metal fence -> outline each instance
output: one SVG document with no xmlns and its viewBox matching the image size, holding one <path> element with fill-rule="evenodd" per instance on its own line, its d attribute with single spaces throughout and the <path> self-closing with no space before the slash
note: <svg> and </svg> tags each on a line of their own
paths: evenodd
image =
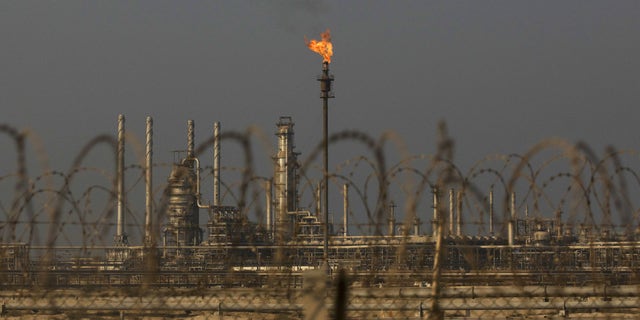
<svg viewBox="0 0 640 320">
<path fill-rule="evenodd" d="M 195 148 L 191 128 L 187 156 L 171 164 L 155 163 L 120 165 L 122 140 L 103 135 L 90 140 L 66 172 L 27 166 L 29 134 L 3 125 L 0 129 L 15 141 L 18 162 L 0 176 L 0 227 L 0 299 L 3 317 L 29 319 L 413 319 L 634 318 L 640 310 L 640 236 L 636 195 L 640 190 L 640 179 L 633 169 L 638 153 L 608 149 L 600 158 L 586 146 L 557 140 L 542 141 L 525 154 L 485 157 L 463 173 L 452 157 L 453 142 L 441 127 L 439 144 L 433 155 L 384 155 L 386 136 L 379 139 L 354 131 L 339 132 L 329 137 L 329 145 L 346 142 L 364 146 L 370 155 L 349 155 L 327 175 L 328 183 L 314 165 L 322 143 L 305 159 L 298 160 L 290 142 L 292 123 L 280 120 L 278 131 L 278 151 L 272 174 L 259 175 L 251 151 L 253 133 L 220 133 Z M 239 142 L 245 153 L 241 166 L 224 168 L 229 174 L 220 179 L 219 165 L 205 166 L 203 152 L 221 141 Z M 102 163 L 82 163 L 94 146 L 104 144 L 112 147 L 117 170 L 101 169 Z M 219 203 L 203 205 L 201 180 L 223 181 L 212 189 L 223 190 Z M 323 182 L 333 186 L 332 202 L 343 201 L 326 222 L 320 191 Z M 170 178 L 141 189 L 152 168 Z"/>
</svg>

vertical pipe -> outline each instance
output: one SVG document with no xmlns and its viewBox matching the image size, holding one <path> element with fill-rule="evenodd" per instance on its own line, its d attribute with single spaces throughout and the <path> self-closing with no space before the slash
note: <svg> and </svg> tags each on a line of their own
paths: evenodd
<svg viewBox="0 0 640 320">
<path fill-rule="evenodd" d="M 272 233 L 272 210 L 271 212 L 272 204 L 272 180 L 268 179 L 265 183 L 266 208 L 266 224 L 267 234 L 271 235 Z"/>
<path fill-rule="evenodd" d="M 153 133 L 152 129 L 153 123 L 152 117 L 148 116 L 146 119 L 146 151 L 145 180 L 146 184 L 145 193 L 145 241 L 148 245 L 153 243 L 152 234 L 152 207 L 153 203 L 152 198 L 152 166 L 153 144 L 152 137 Z"/>
<path fill-rule="evenodd" d="M 437 238 L 438 234 L 438 208 L 439 204 L 438 193 L 438 188 L 434 186 L 433 191 L 433 210 L 432 229 L 432 234 L 434 239 Z"/>
<path fill-rule="evenodd" d="M 562 211 L 560 210 L 558 210 L 556 214 L 556 238 L 557 240 L 555 241 L 561 241 L 563 236 L 563 227 L 561 217 Z"/>
<path fill-rule="evenodd" d="M 322 182 L 319 182 L 317 186 L 316 193 L 316 210 L 318 217 L 321 220 L 325 218 L 321 215 L 322 211 L 322 204 L 321 206 L 322 200 Z"/>
<path fill-rule="evenodd" d="M 328 261 L 328 253 L 329 231 L 328 195 L 328 102 L 330 86 L 329 73 L 329 66 L 328 62 L 323 62 L 323 72 L 321 86 L 323 105 L 323 183 L 324 181 L 323 188 L 324 204 L 323 209 L 325 218 L 324 233 L 324 244 L 323 257 L 326 263 Z"/>
<path fill-rule="evenodd" d="M 126 236 L 124 232 L 125 217 L 124 215 L 125 205 L 124 182 L 124 166 L 125 132 L 125 117 L 121 113 L 118 117 L 117 158 L 117 200 L 117 219 L 116 242 L 119 244 L 126 244 L 127 242 Z"/>
<path fill-rule="evenodd" d="M 188 120 L 188 131 L 187 136 L 188 134 L 187 149 L 187 159 L 193 159 L 194 157 L 194 143 L 195 145 L 194 138 L 194 121 L 192 120 Z"/>
<path fill-rule="evenodd" d="M 448 233 L 451 237 L 454 233 L 454 223 L 455 207 L 454 203 L 455 195 L 455 191 L 452 187 L 449 191 L 449 228 Z"/>
<path fill-rule="evenodd" d="M 489 193 L 489 231 L 490 235 L 494 235 L 494 196 L 493 189 L 491 189 Z"/>
<path fill-rule="evenodd" d="M 163 238 L 163 252 L 162 256 L 165 257 L 167 256 L 167 248 L 166 250 L 167 242 L 166 235 L 167 231 L 165 230 L 163 233 L 162 240 Z"/>
<path fill-rule="evenodd" d="M 349 199 L 348 195 L 349 191 L 348 184 L 344 184 L 343 189 L 343 236 L 346 237 L 348 236 L 348 223 L 349 203 Z"/>
<path fill-rule="evenodd" d="M 516 202 L 516 196 L 515 192 L 512 192 L 511 195 L 510 217 L 508 227 L 508 242 L 509 246 L 513 246 L 514 244 L 514 224 L 516 223 L 515 218 L 516 220 L 516 210 L 515 206 Z"/>
<path fill-rule="evenodd" d="M 462 207 L 463 193 L 458 191 L 457 196 L 457 234 L 460 238 L 462 235 Z"/>
<path fill-rule="evenodd" d="M 393 237 L 394 235 L 395 237 L 395 208 L 396 206 L 393 200 L 390 204 L 389 210 L 388 227 L 388 235 Z"/>
<path fill-rule="evenodd" d="M 220 160 L 221 156 L 220 152 L 220 122 L 214 122 L 214 140 L 213 155 L 214 159 L 213 168 L 213 203 L 214 206 L 220 206 Z M 267 207 L 270 208 L 270 206 Z"/>
</svg>

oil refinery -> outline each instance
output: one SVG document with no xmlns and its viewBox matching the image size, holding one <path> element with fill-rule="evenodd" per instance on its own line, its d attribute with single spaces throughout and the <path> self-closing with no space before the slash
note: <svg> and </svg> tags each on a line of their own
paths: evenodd
<svg viewBox="0 0 640 320">
<path fill-rule="evenodd" d="M 97 137 L 114 144 L 116 168 L 110 200 L 116 217 L 105 211 L 112 222 L 87 223 L 80 212 L 78 201 L 72 202 L 81 222 L 61 222 L 63 203 L 70 200 L 69 182 L 78 168 L 63 176 L 65 183 L 52 202 L 38 211 L 50 213 L 45 246 L 15 240 L 22 212 L 32 210 L 34 195 L 48 190 L 27 188 L 28 183 L 18 183 L 15 190 L 26 195 L 13 203 L 16 214 L 9 215 L 3 225 L 4 240 L 0 245 L 0 281 L 4 288 L 1 314 L 24 316 L 42 311 L 125 319 L 125 314 L 188 317 L 193 312 L 222 319 L 226 313 L 240 319 L 281 317 L 316 319 L 348 314 L 356 318 L 425 318 L 502 316 L 516 318 L 599 314 L 630 315 L 637 313 L 640 264 L 640 234 L 632 218 L 622 229 L 607 221 L 597 225 L 590 207 L 592 198 L 604 212 L 629 210 L 628 191 L 622 182 L 614 183 L 615 175 L 633 171 L 615 162 L 615 173 L 609 176 L 604 167 L 605 160 L 595 161 L 570 148 L 566 156 L 577 169 L 574 173 L 559 172 L 540 185 L 526 155 L 504 157 L 518 160 L 510 180 L 501 170 L 480 167 L 464 178 L 446 155 L 451 144 L 444 136 L 426 171 L 397 164 L 387 169 L 380 147 L 371 138 L 354 130 L 328 135 L 327 104 L 333 93 L 328 61 L 323 61 L 320 82 L 323 116 L 323 140 L 309 158 L 323 154 L 322 178 L 310 183 L 306 172 L 310 160 L 301 161 L 295 145 L 295 122 L 291 116 L 280 116 L 276 124 L 271 177 L 255 177 L 245 168 L 235 205 L 224 205 L 221 191 L 223 186 L 221 141 L 225 138 L 237 139 L 248 149 L 246 138 L 236 134 L 226 135 L 216 121 L 211 136 L 196 150 L 195 121 L 187 121 L 186 151 L 178 152 L 162 191 L 162 200 L 153 206 L 153 119 L 147 116 L 144 165 L 140 167 L 145 185 L 144 222 L 139 244 L 132 243 L 126 230 L 136 218 L 127 207 L 125 181 L 125 116 L 118 115 L 117 138 Z M 363 142 L 374 154 L 375 161 L 368 160 L 378 189 L 374 207 L 353 207 L 353 192 L 363 200 L 362 191 L 352 182 L 341 184 L 343 213 L 329 213 L 329 186 L 348 179 L 328 170 L 329 144 L 345 137 Z M 573 180 L 559 203 L 565 203 L 571 188 L 578 189 L 578 200 L 569 209 L 591 218 L 581 221 L 559 209 L 541 214 L 538 202 L 545 185 L 559 177 Z M 388 194 L 388 179 L 406 170 L 423 177 L 403 207 L 408 208 L 402 217 Z M 503 187 L 502 209 L 496 214 L 493 189 L 482 191 L 470 181 L 481 174 L 493 174 Z M 66 225 L 81 225 L 83 245 L 57 245 L 57 239 Z M 264 212 L 243 200 L 250 182 L 260 181 L 264 191 Z M 203 202 L 203 163 L 211 162 L 213 203 Z M 528 166 L 531 172 L 525 201 L 517 202 L 515 185 L 522 176 L 521 169 Z M 111 245 L 96 245 L 87 235 L 116 225 Z M 312 190 L 315 208 L 310 209 L 301 204 L 301 183 Z M 369 233 L 354 229 L 352 217 L 365 215 L 370 219 Z M 38 235 L 35 217 L 26 223 L 30 241 Z M 479 217 L 466 214 L 472 199 Z M 431 210 L 418 209 L 418 201 L 430 202 Z M 532 199 L 536 214 L 530 216 L 528 202 Z M 617 160 L 615 151 L 606 157 Z"/>
<path fill-rule="evenodd" d="M 383 227 L 377 226 L 373 234 L 355 234 L 349 231 L 349 184 L 343 184 L 343 210 L 341 223 L 330 222 L 328 213 L 327 152 L 328 140 L 326 118 L 327 100 L 332 97 L 329 63 L 325 61 L 319 78 L 324 111 L 324 178 L 316 190 L 316 209 L 310 210 L 300 205 L 299 189 L 303 165 L 295 148 L 294 120 L 290 116 L 281 116 L 276 124 L 276 151 L 272 158 L 273 175 L 264 181 L 266 213 L 261 221 L 251 221 L 246 208 L 221 204 L 221 124 L 214 122 L 212 140 L 213 204 L 203 204 L 201 190 L 202 157 L 196 156 L 194 120 L 187 121 L 187 147 L 184 156 L 173 163 L 159 208 L 153 208 L 152 201 L 153 131 L 153 118 L 147 117 L 146 128 L 145 213 L 143 243 L 136 245 L 129 242 L 125 229 L 127 219 L 124 180 L 125 117 L 118 116 L 116 187 L 116 232 L 112 246 L 104 247 L 102 257 L 88 258 L 76 253 L 61 255 L 65 248 L 47 247 L 32 248 L 26 243 L 3 243 L 3 284 L 11 286 L 38 285 L 68 286 L 97 285 L 131 285 L 144 281 L 142 274 L 151 270 L 158 275 L 153 281 L 156 285 L 209 286 L 262 286 L 273 283 L 274 279 L 299 287 L 304 271 L 318 269 L 330 273 L 348 269 L 354 282 L 363 286 L 401 286 L 430 285 L 434 280 L 431 270 L 439 269 L 441 279 L 450 285 L 473 284 L 507 285 L 513 283 L 538 285 L 559 283 L 578 286 L 595 281 L 611 284 L 635 284 L 640 266 L 640 244 L 637 233 L 618 234 L 607 226 L 580 225 L 563 221 L 560 212 L 553 218 L 529 217 L 528 209 L 518 212 L 515 191 L 509 194 L 508 213 L 497 218 L 494 212 L 493 190 L 488 192 L 488 233 L 472 235 L 463 232 L 463 201 L 467 190 L 447 187 L 447 183 L 429 185 L 433 210 L 401 219 L 392 200 L 380 205 L 381 220 L 387 224 Z M 421 230 L 422 221 L 430 221 L 430 230 Z M 201 212 L 208 216 L 207 222 L 200 221 Z M 502 223 L 498 232 L 495 224 L 499 219 Z"/>
</svg>

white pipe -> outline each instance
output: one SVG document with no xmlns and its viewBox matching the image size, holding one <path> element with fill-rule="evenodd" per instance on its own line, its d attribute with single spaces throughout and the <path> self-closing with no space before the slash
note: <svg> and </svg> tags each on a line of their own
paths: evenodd
<svg viewBox="0 0 640 320">
<path fill-rule="evenodd" d="M 346 237 L 348 236 L 348 222 L 349 204 L 349 200 L 348 195 L 349 191 L 348 184 L 344 184 L 343 189 L 343 236 Z"/>
<path fill-rule="evenodd" d="M 213 202 L 214 206 L 220 206 L 220 160 L 221 156 L 220 135 L 220 122 L 214 122 L 214 140 L 213 155 L 214 159 L 213 168 L 213 195 L 214 193 Z"/>
<path fill-rule="evenodd" d="M 188 120 L 188 136 L 187 155 L 186 159 L 191 160 L 195 162 L 196 184 L 196 203 L 199 208 L 210 208 L 210 206 L 206 206 L 202 204 L 201 200 L 200 185 L 200 164 L 199 159 L 195 157 L 194 151 L 195 141 L 195 135 L 194 133 L 195 129 L 194 120 Z"/>
<path fill-rule="evenodd" d="M 127 244 L 127 239 L 124 231 L 125 219 L 124 213 L 125 209 L 124 175 L 124 163 L 125 141 L 125 118 L 123 114 L 119 114 L 118 119 L 117 156 L 116 180 L 117 186 L 117 220 L 116 241 L 120 244 Z"/>
<path fill-rule="evenodd" d="M 152 137 L 153 133 L 152 129 L 153 123 L 152 117 L 148 116 L 146 119 L 146 151 L 145 180 L 146 184 L 145 193 L 145 240 L 148 243 L 152 243 L 152 212 L 153 208 L 152 193 L 152 164 L 153 144 Z"/>
<path fill-rule="evenodd" d="M 204 205 L 201 203 L 200 182 L 200 163 L 198 158 L 194 157 L 190 160 L 194 161 L 196 165 L 195 169 L 196 175 L 196 192 L 197 206 L 200 208 L 210 208 L 210 206 Z"/>
<path fill-rule="evenodd" d="M 268 234 L 271 235 L 272 229 L 272 210 L 271 212 L 272 204 L 272 180 L 268 179 L 265 183 L 266 208 L 266 229 Z"/>
</svg>

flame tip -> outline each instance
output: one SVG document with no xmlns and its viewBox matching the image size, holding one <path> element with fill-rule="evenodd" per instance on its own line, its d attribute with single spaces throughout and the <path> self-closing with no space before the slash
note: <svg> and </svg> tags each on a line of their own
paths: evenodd
<svg viewBox="0 0 640 320">
<path fill-rule="evenodd" d="M 319 41 L 314 39 L 308 40 L 305 35 L 305 43 L 309 49 L 319 54 L 323 57 L 323 63 L 331 63 L 331 58 L 333 54 L 333 46 L 331 40 L 330 30 L 327 28 L 325 32 L 321 33 L 321 40 Z"/>
</svg>

